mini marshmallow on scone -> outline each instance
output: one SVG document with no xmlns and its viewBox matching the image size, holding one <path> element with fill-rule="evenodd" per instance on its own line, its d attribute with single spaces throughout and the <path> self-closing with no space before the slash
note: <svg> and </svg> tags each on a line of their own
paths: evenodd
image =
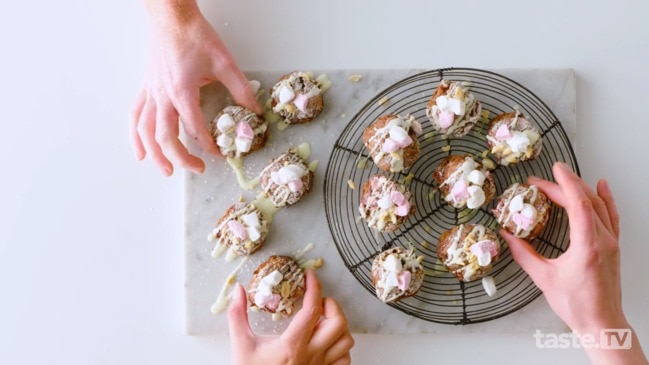
<svg viewBox="0 0 649 365">
<path fill-rule="evenodd" d="M 497 206 L 492 211 L 501 227 L 507 230 L 516 236 L 524 239 L 531 240 L 540 235 L 547 223 L 550 215 L 551 205 L 546 195 L 538 189 L 535 185 L 531 185 L 515 183 L 506 190 L 500 197 Z"/>
<path fill-rule="evenodd" d="M 271 91 L 271 100 L 272 110 L 283 118 L 287 124 L 298 124 L 310 122 L 314 119 L 322 112 L 324 100 L 322 94 L 323 93 L 321 85 L 308 73 L 295 71 L 282 77 L 277 84 L 274 85 Z"/>
<path fill-rule="evenodd" d="M 476 209 L 489 203 L 493 198 L 496 192 L 495 184 L 491 175 L 482 165 L 469 156 L 456 156 L 447 157 L 438 165 L 433 174 L 443 198 L 454 208 L 462 208 L 466 206 L 470 209 Z"/>
<path fill-rule="evenodd" d="M 297 301 L 304 296 L 305 288 L 305 275 L 303 270 L 293 258 L 288 256 L 270 256 L 268 260 L 262 263 L 254 272 L 248 287 L 248 298 L 251 303 L 251 307 L 255 307 L 267 312 L 274 313 L 279 313 L 285 316 L 290 316 L 294 314 L 296 310 Z"/>
<path fill-rule="evenodd" d="M 366 221 L 369 228 L 375 229 L 381 232 L 391 232 L 395 230 L 409 218 L 415 211 L 415 207 L 412 201 L 412 196 L 409 190 L 403 185 L 393 181 L 387 177 L 377 173 L 364 183 L 361 193 L 361 202 L 359 206 L 359 211 L 361 215 Z"/>
<path fill-rule="evenodd" d="M 435 130 L 446 135 L 456 137 L 461 137 L 467 134 L 479 120 L 481 113 L 481 104 L 469 90 L 458 81 L 442 80 L 438 88 L 427 104 L 426 114 L 431 122 Z"/>
<path fill-rule="evenodd" d="M 501 246 L 496 234 L 482 225 L 467 224 L 453 227 L 451 230 L 446 231 L 440 236 L 437 248 L 437 255 L 439 259 L 451 273 L 460 281 L 467 282 L 479 279 L 485 276 L 499 258 Z"/>
<path fill-rule="evenodd" d="M 377 297 L 382 301 L 387 303 L 396 302 L 402 299 L 415 295 L 419 289 L 424 279 L 424 270 L 421 264 L 424 256 L 417 256 L 412 248 L 408 250 L 401 247 L 394 247 L 379 254 L 373 261 L 371 272 L 372 281 L 374 286 Z"/>
<path fill-rule="evenodd" d="M 233 252 L 240 256 L 246 256 L 251 254 L 258 250 L 262 246 L 269 231 L 269 225 L 267 220 L 258 208 L 250 203 L 241 202 L 231 206 L 218 222 L 216 227 L 208 238 L 210 240 L 216 240 L 217 245 L 223 245 L 231 248 Z M 215 252 L 219 251 L 215 247 Z"/>
<path fill-rule="evenodd" d="M 310 191 L 313 183 L 313 178 L 314 174 L 303 160 L 298 155 L 295 151 L 290 150 L 275 159 L 262 171 L 260 179 L 261 187 L 272 202 L 277 208 L 293 205 L 302 199 L 302 197 Z"/>
<path fill-rule="evenodd" d="M 254 112 L 239 106 L 228 106 L 221 111 L 214 119 L 212 123 L 212 135 L 222 155 L 230 158 L 241 157 L 259 149 L 264 146 L 266 140 L 268 125 L 266 121 L 261 117 L 257 116 Z"/>
<path fill-rule="evenodd" d="M 387 172 L 401 172 L 413 165 L 420 153 L 419 144 L 417 138 L 422 132 L 422 128 L 419 122 L 412 116 L 387 115 L 380 117 L 372 124 L 366 128 L 363 134 L 363 140 L 366 147 L 375 164 L 381 169 Z"/>
<path fill-rule="evenodd" d="M 536 158 L 541 153 L 542 147 L 542 140 L 541 135 L 537 129 L 518 111 L 505 113 L 498 116 L 491 121 L 486 137 L 492 153 L 496 158 L 499 164 L 507 166 L 507 165 Z"/>
</svg>

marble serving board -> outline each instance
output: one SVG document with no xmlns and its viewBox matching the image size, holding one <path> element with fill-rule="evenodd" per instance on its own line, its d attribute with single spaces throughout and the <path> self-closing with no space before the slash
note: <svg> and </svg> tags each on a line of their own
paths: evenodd
<svg viewBox="0 0 649 365">
<path fill-rule="evenodd" d="M 306 254 L 306 258 L 323 258 L 324 264 L 317 272 L 325 295 L 333 297 L 341 304 L 347 316 L 351 330 L 356 333 L 408 334 L 429 333 L 531 333 L 538 329 L 548 332 L 567 331 L 566 326 L 556 317 L 542 297 L 516 312 L 502 318 L 482 323 L 458 326 L 433 323 L 410 316 L 384 304 L 362 287 L 345 267 L 335 247 L 327 225 L 324 208 L 323 181 L 328 159 L 336 140 L 349 121 L 368 101 L 391 84 L 424 70 L 405 69 L 401 70 L 347 70 L 325 71 L 312 70 L 315 75 L 327 74 L 333 85 L 325 94 L 325 107 L 323 113 L 313 122 L 303 125 L 295 125 L 281 131 L 276 122 L 270 126 L 270 134 L 266 147 L 245 158 L 243 170 L 248 177 L 257 176 L 270 160 L 290 148 L 306 142 L 311 145 L 312 152 L 310 160 L 319 160 L 312 192 L 299 203 L 276 214 L 271 225 L 271 231 L 263 248 L 248 259 L 235 279 L 246 286 L 255 268 L 272 254 L 292 254 L 312 242 L 315 247 Z M 210 255 L 214 245 L 207 240 L 207 236 L 226 209 L 241 197 L 249 201 L 254 200 L 259 190 L 245 191 L 238 184 L 235 174 L 224 158 L 204 155 L 190 142 L 190 150 L 204 158 L 207 166 L 204 175 L 187 174 L 185 188 L 186 313 L 186 330 L 189 335 L 224 335 L 228 333 L 226 312 L 214 315 L 210 309 L 229 274 L 240 264 L 240 258 L 228 263 L 224 257 L 214 258 Z M 492 70 L 510 78 L 527 87 L 545 102 L 562 122 L 573 143 L 576 132 L 576 77 L 573 70 L 515 69 L 497 69 Z M 232 100 L 221 85 L 213 84 L 201 89 L 201 107 L 207 121 Z M 270 314 L 249 312 L 252 329 L 259 334 L 279 333 L 287 324 L 288 320 L 272 321 Z M 258 80 L 266 91 L 261 100 L 268 99 L 268 90 L 285 72 L 279 71 L 247 72 L 250 79 Z M 349 81 L 349 75 L 362 75 L 360 82 Z"/>
</svg>

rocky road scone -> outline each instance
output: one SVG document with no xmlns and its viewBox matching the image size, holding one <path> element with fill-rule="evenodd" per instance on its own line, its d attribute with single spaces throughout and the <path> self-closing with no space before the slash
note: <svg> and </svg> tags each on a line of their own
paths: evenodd
<svg viewBox="0 0 649 365">
<path fill-rule="evenodd" d="M 220 219 L 212 234 L 208 238 L 215 240 L 219 244 L 229 247 L 239 256 L 246 256 L 251 254 L 261 248 L 269 231 L 269 224 L 259 209 L 254 206 L 254 204 L 242 202 L 232 205 Z"/>
<path fill-rule="evenodd" d="M 505 113 L 498 116 L 491 121 L 486 137 L 492 154 L 495 156 L 498 163 L 505 166 L 523 161 L 534 159 L 541 153 L 542 147 L 542 140 L 541 135 L 537 129 L 518 111 Z"/>
<path fill-rule="evenodd" d="M 433 177 L 436 181 L 441 194 L 445 201 L 455 208 L 463 208 L 476 209 L 489 203 L 495 195 L 496 189 L 493 178 L 488 170 L 469 156 L 460 156 L 456 155 L 446 157 L 437 167 L 433 173 Z"/>
<path fill-rule="evenodd" d="M 550 203 L 546 195 L 542 192 L 538 190 L 537 186 L 516 183 L 509 187 L 499 198 L 497 206 L 492 211 L 501 227 L 507 230 L 516 236 L 524 239 L 531 240 L 539 236 L 545 227 L 549 218 L 551 207 Z"/>
<path fill-rule="evenodd" d="M 278 313 L 286 316 L 290 316 L 294 314 L 296 310 L 296 303 L 304 296 L 305 290 L 305 275 L 303 270 L 293 258 L 288 256 L 270 256 L 268 260 L 262 263 L 254 272 L 247 289 L 251 307 L 256 307 L 264 311 L 272 313 Z"/>
<path fill-rule="evenodd" d="M 396 302 L 402 299 L 415 295 L 419 289 L 424 279 L 424 270 L 421 264 L 424 256 L 416 256 L 414 249 L 407 250 L 401 247 L 394 247 L 381 253 L 374 259 L 371 271 L 372 282 L 375 288 L 377 297 L 382 301 L 387 303 L 392 302 Z"/>
<path fill-rule="evenodd" d="M 377 173 L 364 183 L 361 193 L 361 202 L 359 206 L 359 211 L 361 215 L 366 221 L 370 228 L 383 232 L 390 232 L 394 231 L 402 224 L 415 212 L 415 208 L 410 191 L 403 185 L 393 181 L 387 177 Z"/>
<path fill-rule="evenodd" d="M 261 148 L 265 145 L 267 134 L 268 124 L 263 118 L 258 116 L 253 112 L 245 108 L 238 106 L 228 106 L 221 111 L 214 119 L 211 125 L 211 129 L 213 137 L 222 155 L 230 158 L 241 157 Z"/>
<path fill-rule="evenodd" d="M 365 129 L 363 135 L 363 142 L 374 162 L 381 170 L 388 172 L 401 172 L 413 165 L 419 156 L 420 152 L 420 148 L 417 138 L 422 132 L 422 128 L 419 122 L 412 116 L 387 115 L 380 117 L 372 124 Z"/>
<path fill-rule="evenodd" d="M 304 195 L 311 191 L 314 174 L 303 160 L 292 149 L 272 161 L 262 172 L 260 178 L 260 186 L 272 202 L 278 208 L 292 205 L 300 201 Z"/>
<path fill-rule="evenodd" d="M 482 278 L 487 274 L 499 257 L 501 248 L 499 240 L 495 233 L 482 225 L 467 224 L 457 226 L 445 232 L 440 236 L 437 247 L 437 255 L 439 259 L 451 273 L 460 281 L 467 282 Z"/>
<path fill-rule="evenodd" d="M 461 137 L 465 135 L 473 128 L 480 118 L 481 114 L 481 104 L 462 82 L 456 81 L 442 80 L 438 88 L 431 98 L 427 105 L 426 113 L 436 131 L 449 136 L 457 137 Z"/>
<path fill-rule="evenodd" d="M 271 103 L 273 111 L 283 118 L 289 124 L 298 124 L 310 122 L 318 116 L 323 110 L 323 103 L 322 88 L 310 73 L 295 71 L 282 77 L 277 84 L 274 85 L 271 91 Z"/>
</svg>

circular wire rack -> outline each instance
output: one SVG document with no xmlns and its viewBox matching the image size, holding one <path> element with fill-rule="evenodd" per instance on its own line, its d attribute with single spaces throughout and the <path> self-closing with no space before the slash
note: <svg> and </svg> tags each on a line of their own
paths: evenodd
<svg viewBox="0 0 649 365">
<path fill-rule="evenodd" d="M 350 273 L 374 296 L 375 292 L 370 275 L 373 259 L 379 253 L 393 246 L 414 247 L 424 258 L 425 280 L 415 296 L 388 305 L 410 315 L 429 321 L 446 324 L 463 325 L 488 321 L 507 315 L 522 308 L 537 298 L 541 292 L 525 272 L 514 262 L 509 249 L 504 249 L 499 260 L 489 273 L 495 281 L 499 291 L 491 298 L 485 293 L 480 280 L 464 283 L 459 281 L 447 271 L 436 255 L 437 240 L 442 233 L 456 225 L 468 223 L 481 224 L 497 231 L 497 223 L 490 212 L 497 198 L 487 206 L 476 210 L 456 209 L 447 204 L 436 190 L 432 172 L 444 157 L 451 155 L 472 155 L 479 161 L 490 157 L 485 136 L 488 121 L 497 115 L 517 108 L 542 132 L 543 148 L 537 159 L 508 166 L 497 166 L 492 172 L 499 195 L 514 182 L 523 182 L 532 175 L 553 181 L 552 166 L 555 161 L 562 161 L 579 173 L 578 165 L 571 144 L 561 123 L 544 102 L 522 85 L 508 78 L 493 72 L 468 68 L 444 68 L 420 73 L 397 82 L 374 97 L 351 120 L 335 144 L 327 167 L 324 185 L 325 210 L 328 224 L 338 251 Z M 360 188 L 373 174 L 382 173 L 369 157 L 362 140 L 363 130 L 379 117 L 387 114 L 411 114 L 423 123 L 423 134 L 419 136 L 421 155 L 413 166 L 403 173 L 391 174 L 391 178 L 407 184 L 413 196 L 416 211 L 397 231 L 390 233 L 379 233 L 369 228 L 363 219 L 359 219 Z M 442 79 L 466 82 L 489 116 L 481 121 L 463 138 L 446 138 L 435 133 L 425 114 L 426 104 Z M 530 243 L 544 256 L 554 258 L 564 253 L 569 244 L 568 217 L 557 207 L 553 205 L 545 231 Z"/>
</svg>

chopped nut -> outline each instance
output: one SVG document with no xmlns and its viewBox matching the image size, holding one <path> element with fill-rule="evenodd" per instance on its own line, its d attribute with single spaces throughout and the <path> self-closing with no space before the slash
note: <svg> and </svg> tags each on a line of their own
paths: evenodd
<svg viewBox="0 0 649 365">
<path fill-rule="evenodd" d="M 491 170 L 495 169 L 496 167 L 495 163 L 489 159 L 487 158 L 486 158 L 482 160 L 482 164 L 486 169 Z"/>
<path fill-rule="evenodd" d="M 240 195 L 238 200 L 240 201 L 238 202 L 244 202 L 244 199 L 242 195 Z"/>
<path fill-rule="evenodd" d="M 422 241 L 421 244 L 422 248 L 427 249 L 429 246 L 428 242 L 426 241 Z"/>
<path fill-rule="evenodd" d="M 349 79 L 349 81 L 356 83 L 360 81 L 362 79 L 362 75 L 354 74 L 356 75 L 350 75 L 348 79 Z"/>
<path fill-rule="evenodd" d="M 517 156 L 515 155 L 509 155 L 506 159 L 507 162 L 510 163 L 516 163 L 517 161 Z"/>
<path fill-rule="evenodd" d="M 505 147 L 503 151 L 503 155 L 507 156 L 508 155 L 512 154 L 513 151 L 512 150 L 510 147 Z"/>
<path fill-rule="evenodd" d="M 456 91 L 455 96 L 457 99 L 464 100 L 465 94 L 463 89 L 461 88 L 457 88 Z"/>
<path fill-rule="evenodd" d="M 435 134 L 435 132 L 429 132 L 425 134 L 424 134 L 423 138 L 426 140 L 434 138 Z"/>
<path fill-rule="evenodd" d="M 424 258 L 424 256 L 420 256 L 417 258 L 417 262 L 420 264 L 421 264 Z"/>
<path fill-rule="evenodd" d="M 431 201 L 433 200 L 436 192 L 436 190 L 430 190 L 428 194 L 428 200 Z"/>
<path fill-rule="evenodd" d="M 390 100 L 386 97 L 384 97 L 380 99 L 377 104 L 379 106 L 381 106 L 387 103 Z"/>
<path fill-rule="evenodd" d="M 414 175 L 413 173 L 409 173 L 405 178 L 403 182 L 403 184 L 408 185 L 410 184 L 414 177 Z"/>
<path fill-rule="evenodd" d="M 498 144 L 494 146 L 491 151 L 492 154 L 495 154 L 501 151 L 505 148 L 505 145 L 503 144 Z"/>
<path fill-rule="evenodd" d="M 356 184 L 351 179 L 347 181 L 348 185 L 352 190 L 356 188 Z"/>
<path fill-rule="evenodd" d="M 441 150 L 445 152 L 449 152 L 451 148 L 451 146 L 450 145 L 446 145 L 446 146 L 441 147 Z"/>
<path fill-rule="evenodd" d="M 481 115 L 481 117 L 487 120 L 489 119 L 490 113 L 488 110 L 482 110 Z"/>
<path fill-rule="evenodd" d="M 482 158 L 486 158 L 490 151 L 487 149 L 488 150 L 484 150 L 481 154 Z"/>
<path fill-rule="evenodd" d="M 230 275 L 227 280 L 226 285 L 229 286 L 233 285 L 235 281 L 235 277 L 232 275 Z"/>
<path fill-rule="evenodd" d="M 287 298 L 289 297 L 291 289 L 291 286 L 289 282 L 288 281 L 284 281 L 281 286 L 281 290 L 280 291 L 282 298 L 286 299 Z"/>
</svg>

